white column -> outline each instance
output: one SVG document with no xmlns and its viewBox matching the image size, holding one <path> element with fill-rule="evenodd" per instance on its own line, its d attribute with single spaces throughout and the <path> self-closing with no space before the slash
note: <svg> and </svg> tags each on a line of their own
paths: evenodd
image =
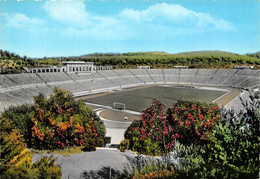
<svg viewBox="0 0 260 179">
<path fill-rule="evenodd" d="M 66 65 L 66 71 L 69 72 L 69 66 L 71 65 L 67 64 Z"/>
</svg>

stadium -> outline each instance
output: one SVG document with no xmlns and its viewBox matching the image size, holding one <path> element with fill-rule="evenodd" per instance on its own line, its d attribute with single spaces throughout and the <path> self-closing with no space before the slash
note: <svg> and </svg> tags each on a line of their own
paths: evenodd
<svg viewBox="0 0 260 179">
<path fill-rule="evenodd" d="M 208 1 L 200 0 L 174 1 L 166 0 L 162 1 L 100 0 L 91 1 L 79 0 L 0 0 L 1 13 L 0 42 L 0 179 L 20 178 L 91 179 L 135 179 L 166 178 L 176 179 L 221 178 L 260 178 L 259 166 L 260 136 L 260 48 L 259 33 L 259 1 Z"/>
<path fill-rule="evenodd" d="M 154 98 L 159 99 L 168 106 L 170 106 L 179 99 L 192 100 L 197 100 L 203 102 L 212 103 L 216 102 L 220 106 L 225 106 L 227 109 L 234 105 L 238 111 L 242 107 L 237 101 L 239 97 L 248 98 L 248 90 L 253 90 L 260 86 L 260 70 L 236 69 L 118 69 L 114 70 L 109 70 L 95 71 L 91 73 L 68 73 L 64 72 L 48 73 L 34 73 L 12 74 L 0 75 L 0 103 L 0 112 L 9 107 L 26 103 L 33 103 L 33 97 L 41 93 L 48 97 L 56 86 L 62 89 L 69 90 L 75 98 L 84 100 L 86 104 L 91 106 L 103 120 L 107 129 L 107 136 L 112 137 L 111 144 L 119 144 L 123 137 L 125 129 L 130 125 L 132 121 L 139 118 L 141 110 L 148 106 Z"/>
</svg>

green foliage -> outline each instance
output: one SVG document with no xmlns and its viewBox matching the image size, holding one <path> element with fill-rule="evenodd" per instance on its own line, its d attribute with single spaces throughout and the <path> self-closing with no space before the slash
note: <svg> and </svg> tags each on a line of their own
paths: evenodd
<svg viewBox="0 0 260 179">
<path fill-rule="evenodd" d="M 148 154 L 146 155 L 160 156 L 162 154 L 162 150 L 160 145 L 156 142 L 152 141 L 152 139 L 148 138 L 144 141 L 145 146 L 144 144 L 145 148 L 144 147 L 145 152 L 144 153 Z"/>
<path fill-rule="evenodd" d="M 254 178 L 257 176 L 259 169 L 259 151 L 260 135 L 259 131 L 260 115 L 260 106 L 259 93 L 255 93 L 250 95 L 251 101 L 244 102 L 245 112 L 241 111 L 239 113 L 235 113 L 232 111 L 223 111 L 223 121 L 221 121 L 217 127 L 213 132 L 211 139 L 213 144 L 206 151 L 205 155 L 208 159 L 207 163 L 214 163 L 214 165 L 219 166 L 223 168 L 230 168 L 234 175 L 241 177 L 245 176 L 250 176 Z"/>
<path fill-rule="evenodd" d="M 223 110 L 222 112 L 223 118 L 212 132 L 210 139 L 210 143 L 208 145 L 196 146 L 193 145 L 189 147 L 178 145 L 175 146 L 175 155 L 182 158 L 182 162 L 181 169 L 185 171 L 189 176 L 196 176 L 198 178 L 259 178 L 259 144 L 260 140 L 259 129 L 260 115 L 259 111 L 260 107 L 259 93 L 255 93 L 250 95 L 251 101 L 244 103 L 245 111 L 241 111 L 237 114 L 232 110 Z"/>
<path fill-rule="evenodd" d="M 33 164 L 30 158 L 27 158 L 27 160 L 19 165 L 14 165 L 4 166 L 2 171 L 1 178 L 6 179 L 17 179 L 21 178 L 40 179 L 40 178 L 53 179 L 53 178 L 57 179 L 61 178 L 62 174 L 61 169 L 59 166 L 55 165 L 55 158 L 53 157 L 43 157 L 38 161 Z"/>
<path fill-rule="evenodd" d="M 42 65 L 42 64 L 53 65 L 60 65 L 60 60 L 58 59 L 37 59 L 27 58 L 27 56 L 22 57 L 14 53 L 11 53 L 7 51 L 0 50 L 0 69 L 2 74 L 6 74 L 19 73 L 24 72 L 23 66 L 24 67 L 38 67 Z"/>
<path fill-rule="evenodd" d="M 251 57 L 257 58 L 260 59 L 260 52 L 256 52 L 256 53 L 245 54 Z"/>
<path fill-rule="evenodd" d="M 251 65 L 252 64 L 259 65 L 260 61 L 256 58 L 244 55 L 240 55 L 226 52 L 216 51 L 202 51 L 198 52 L 191 52 L 174 54 L 170 54 L 159 52 L 144 52 L 134 53 L 112 54 L 92 54 L 83 56 L 82 59 L 86 61 L 90 61 L 94 62 L 98 65 L 112 65 L 118 68 L 128 68 L 135 67 L 139 65 L 149 65 L 154 68 L 171 68 L 176 65 L 186 65 L 192 68 L 232 68 L 237 65 L 247 64 Z"/>
<path fill-rule="evenodd" d="M 30 105 L 22 104 L 24 105 L 16 106 L 12 106 L 3 112 L 2 116 L 9 119 L 11 121 L 16 125 L 17 129 L 19 129 L 20 133 L 22 134 L 26 144 L 30 149 L 31 145 L 32 134 L 33 133 L 29 132 L 33 126 L 33 122 L 31 120 L 30 114 L 32 110 L 32 108 Z"/>
<path fill-rule="evenodd" d="M 38 176 L 36 177 L 39 178 L 61 178 L 62 173 L 60 167 L 56 166 L 55 163 L 55 157 L 42 157 L 39 161 L 35 162 L 31 167 L 33 169 L 34 169 Z"/>
<path fill-rule="evenodd" d="M 96 149 L 96 140 L 92 138 L 88 138 L 87 140 L 86 138 L 85 147 L 83 150 L 86 151 L 95 151 Z"/>
<path fill-rule="evenodd" d="M 124 53 L 97 53 L 86 55 L 70 57 L 55 57 L 36 59 L 27 58 L 26 56 L 22 57 L 13 53 L 6 51 L 0 50 L 1 57 L 0 58 L 0 68 L 2 71 L 2 73 L 18 73 L 23 71 L 23 67 L 38 67 L 42 65 L 61 65 L 60 61 L 65 61 L 69 60 L 76 61 L 80 60 L 85 61 L 95 62 L 96 65 L 111 65 L 117 68 L 134 68 L 141 65 L 148 65 L 154 68 L 172 68 L 176 65 L 183 65 L 188 66 L 191 68 L 232 68 L 238 65 L 255 65 L 258 69 L 260 64 L 259 57 L 259 53 L 243 55 L 240 55 L 232 53 L 217 51 L 208 51 L 190 52 L 173 54 L 169 54 L 162 52 L 146 52 Z"/>
<path fill-rule="evenodd" d="M 1 155 L 1 164 L 6 164 L 11 161 L 14 157 L 18 155 L 24 150 L 25 150 L 25 144 L 24 146 L 22 135 L 20 135 L 20 133 L 15 127 L 15 125 L 6 118 L 5 117 L 1 117 L 0 119 L 1 125 L 0 124 L 0 129 L 1 139 L 0 137 L 1 145 L 1 149 L 0 147 Z"/>
<path fill-rule="evenodd" d="M 23 142 L 23 139 L 18 130 L 16 129 L 14 124 L 6 118 L 2 116 L 0 119 L 1 123 L 0 127 L 1 135 L 1 167 L 0 165 L 1 178 L 5 179 L 5 178 L 9 179 L 22 178 L 61 178 L 62 173 L 60 167 L 55 165 L 55 158 L 51 157 L 45 157 L 33 164 L 31 158 L 32 153 L 28 153 Z"/>
<path fill-rule="evenodd" d="M 120 149 L 119 147 L 120 151 L 121 152 L 125 152 L 129 147 L 129 140 L 128 139 L 124 139 L 124 140 L 120 142 Z"/>
<path fill-rule="evenodd" d="M 125 165 L 123 169 L 123 173 L 115 178 L 125 178 L 138 179 L 157 178 L 174 178 L 175 170 L 173 166 L 169 163 L 166 163 L 157 159 L 148 159 L 139 155 L 134 158 L 130 158 L 128 159 L 129 161 L 127 165 Z"/>
</svg>

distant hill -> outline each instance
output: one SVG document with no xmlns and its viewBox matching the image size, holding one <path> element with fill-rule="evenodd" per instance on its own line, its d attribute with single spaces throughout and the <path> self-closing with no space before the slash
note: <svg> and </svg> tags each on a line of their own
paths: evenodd
<svg viewBox="0 0 260 179">
<path fill-rule="evenodd" d="M 245 55 L 247 55 L 251 57 L 254 57 L 260 59 L 260 52 L 255 52 L 257 53 L 250 53 Z"/>
<path fill-rule="evenodd" d="M 112 65 L 118 68 L 126 68 L 135 67 L 139 65 L 149 65 L 153 68 L 171 68 L 176 65 L 183 65 L 188 66 L 191 68 L 232 68 L 238 65 L 254 65 L 257 69 L 260 64 L 260 60 L 256 58 L 245 55 L 241 55 L 233 53 L 220 51 L 195 51 L 193 52 L 185 52 L 173 54 L 169 54 L 164 52 L 132 52 L 113 55 L 109 54 L 109 55 L 104 54 L 100 55 L 94 54 L 81 57 L 81 60 L 94 62 L 99 65 Z"/>
<path fill-rule="evenodd" d="M 110 65 L 116 68 L 136 68 L 136 66 L 147 65 L 151 66 L 151 68 L 172 68 L 177 65 L 189 66 L 189 68 L 232 68 L 239 65 L 251 65 L 255 66 L 255 69 L 260 69 L 260 65 L 259 52 L 253 54 L 241 55 L 233 53 L 221 51 L 200 51 L 186 52 L 171 54 L 163 52 L 152 51 L 150 52 L 140 52 L 118 53 L 95 53 L 78 56 L 60 57 L 47 57 L 35 59 L 27 58 L 26 56 L 22 57 L 13 53 L 8 52 L 0 50 L 1 57 L 0 68 L 3 73 L 18 73 L 22 71 L 24 66 L 30 67 L 34 67 L 43 65 L 61 65 L 60 62 L 70 60 L 75 61 L 77 60 L 94 62 L 97 65 Z"/>
</svg>

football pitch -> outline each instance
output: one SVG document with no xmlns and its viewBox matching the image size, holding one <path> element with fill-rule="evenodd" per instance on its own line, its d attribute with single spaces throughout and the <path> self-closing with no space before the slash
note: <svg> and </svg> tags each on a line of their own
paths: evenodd
<svg viewBox="0 0 260 179">
<path fill-rule="evenodd" d="M 113 107 L 114 102 L 124 103 L 126 109 L 140 112 L 143 109 L 149 107 L 153 100 L 155 98 L 166 104 L 167 107 L 172 107 L 173 103 L 180 99 L 193 101 L 194 100 L 202 102 L 211 103 L 212 101 L 226 93 L 225 91 L 210 90 L 193 88 L 181 88 L 174 86 L 170 86 L 153 86 L 141 88 L 129 89 L 108 93 L 104 95 L 96 96 L 94 94 L 92 98 L 91 96 L 87 99 L 85 99 L 86 102 L 98 104 Z"/>
</svg>

